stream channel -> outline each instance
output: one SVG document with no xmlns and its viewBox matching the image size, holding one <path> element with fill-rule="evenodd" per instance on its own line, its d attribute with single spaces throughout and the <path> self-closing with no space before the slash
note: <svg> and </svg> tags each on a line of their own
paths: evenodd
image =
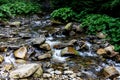
<svg viewBox="0 0 120 80">
<path fill-rule="evenodd" d="M 95 36 L 89 35 L 84 35 L 84 34 L 80 32 L 75 32 L 74 30 L 70 31 L 72 32 L 64 30 L 65 24 L 57 24 L 59 23 L 54 24 L 50 19 L 49 21 L 49 16 L 39 17 L 35 15 L 34 16 L 25 18 L 18 17 L 18 18 L 11 19 L 9 24 L 1 24 L 0 29 L 0 55 L 1 60 L 0 69 L 0 80 L 114 80 L 120 80 L 119 74 L 120 72 L 120 63 L 115 61 L 110 58 L 105 58 L 101 56 L 96 53 L 97 49 L 109 45 L 109 43 L 104 39 L 100 39 Z M 26 77 L 15 78 L 15 79 L 10 77 L 10 76 L 11 71 L 15 70 L 19 65 L 27 64 L 29 64 L 33 63 L 41 64 L 43 72 L 41 76 L 36 78 L 32 77 L 31 75 Z M 19 49 L 21 47 L 25 47 L 27 48 L 27 52 L 24 57 L 18 57 L 25 52 L 23 53 L 21 49 L 21 54 L 17 56 L 15 55 L 15 51 Z M 16 21 L 20 22 L 20 25 L 11 24 L 13 23 L 11 22 L 16 22 Z M 47 44 L 42 47 L 40 46 L 43 44 Z M 1 56 L 3 57 L 3 62 L 1 57 Z M 13 66 L 9 67 L 11 64 Z"/>
</svg>

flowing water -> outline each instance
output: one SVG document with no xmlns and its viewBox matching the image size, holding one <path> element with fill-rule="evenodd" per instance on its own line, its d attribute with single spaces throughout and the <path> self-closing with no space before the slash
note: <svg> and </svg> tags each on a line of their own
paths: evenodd
<svg viewBox="0 0 120 80">
<path fill-rule="evenodd" d="M 73 69 L 73 71 L 77 72 L 81 72 L 81 77 L 86 80 L 89 78 L 91 80 L 111 80 L 110 78 L 106 79 L 102 77 L 102 74 L 100 74 L 101 70 L 106 67 L 109 66 L 114 66 L 119 72 L 120 74 L 120 63 L 116 63 L 116 62 L 110 59 L 101 60 L 103 59 L 92 50 L 93 44 L 88 41 L 85 41 L 85 44 L 88 48 L 89 49 L 85 51 L 78 50 L 79 52 L 79 56 L 75 57 L 67 56 L 61 56 L 61 50 L 63 49 L 56 49 L 52 47 L 55 45 L 61 43 L 66 43 L 75 38 L 75 39 L 80 40 L 80 36 L 78 34 L 77 38 L 76 36 L 69 36 L 63 35 L 60 31 L 59 34 L 54 34 L 56 29 L 54 29 L 56 28 L 51 26 L 49 27 L 44 28 L 36 27 L 24 27 L 19 30 L 18 30 L 14 28 L 13 29 L 9 28 L 6 29 L 1 27 L 1 30 L 8 30 L 7 31 L 7 33 L 5 32 L 5 34 L 8 34 L 7 37 L 7 39 L 11 36 L 9 35 L 12 34 L 14 35 L 11 35 L 18 39 L 14 40 L 4 40 L 3 39 L 4 34 L 0 39 L 1 46 L 3 46 L 2 44 L 6 43 L 12 45 L 17 43 L 18 44 L 25 43 L 25 45 L 28 44 L 30 44 L 30 42 L 26 43 L 26 41 L 27 39 L 36 37 L 43 32 L 43 34 L 46 34 L 47 31 L 46 41 L 50 46 L 52 50 L 53 54 L 52 57 L 49 62 L 51 62 L 52 63 L 54 68 L 58 68 L 58 65 L 55 65 L 53 64 L 62 64 L 67 63 L 67 65 Z M 4 62 L 2 64 L 6 63 L 10 63 L 14 65 L 18 65 L 15 62 L 15 58 L 13 54 L 13 52 L 10 48 L 9 54 L 11 55 L 4 54 Z M 4 75 L 4 70 L 0 70 L 0 76 L 1 78 L 3 73 Z M 120 77 L 117 77 L 117 80 L 120 80 Z M 12 33 L 12 32 L 17 33 L 17 34 L 17 35 Z M 4 79 L 8 80 L 7 78 L 3 77 Z M 16 48 L 16 45 L 13 46 L 11 46 Z M 3 34 L 2 31 L 1 32 L 1 36 Z M 23 35 L 26 33 L 27 33 L 27 35 Z M 19 36 L 18 33 L 19 33 L 20 33 Z M 7 73 L 6 75 L 8 75 Z M 15 42 L 12 42 L 13 41 Z M 60 66 L 62 65 L 59 65 Z"/>
</svg>

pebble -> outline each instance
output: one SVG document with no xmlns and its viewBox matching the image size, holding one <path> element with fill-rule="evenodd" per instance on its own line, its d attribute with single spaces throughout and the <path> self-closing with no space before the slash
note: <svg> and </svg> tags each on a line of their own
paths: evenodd
<svg viewBox="0 0 120 80">
<path fill-rule="evenodd" d="M 49 73 L 54 70 L 53 68 L 50 68 L 45 71 Z"/>
<path fill-rule="evenodd" d="M 62 74 L 62 72 L 57 70 L 55 70 L 54 73 L 58 75 Z"/>
<path fill-rule="evenodd" d="M 45 78 L 50 78 L 51 76 L 52 75 L 48 73 L 44 73 L 43 76 Z"/>
<path fill-rule="evenodd" d="M 73 71 L 67 70 L 68 71 L 64 71 L 64 74 L 73 74 Z"/>
</svg>

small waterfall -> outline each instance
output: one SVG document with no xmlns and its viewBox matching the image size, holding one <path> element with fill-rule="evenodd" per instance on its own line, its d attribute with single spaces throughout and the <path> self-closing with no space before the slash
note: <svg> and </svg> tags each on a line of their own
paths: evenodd
<svg viewBox="0 0 120 80">
<path fill-rule="evenodd" d="M 92 52 L 92 47 L 91 49 L 92 45 L 91 43 L 90 45 L 90 43 L 86 41 L 85 43 L 88 48 L 88 51 L 83 52 L 79 52 L 80 56 L 84 56 L 82 57 L 88 56 L 93 57 L 97 57 L 97 54 L 96 54 Z"/>
<path fill-rule="evenodd" d="M 60 55 L 61 50 L 53 49 L 53 46 L 56 44 L 61 43 L 58 41 L 52 41 L 48 40 L 45 42 L 49 44 L 51 48 L 54 53 L 53 52 L 52 60 L 55 62 L 60 62 L 61 63 L 66 61 L 67 57 L 61 57 L 61 53 Z M 49 39 L 51 39 L 50 37 Z"/>
</svg>

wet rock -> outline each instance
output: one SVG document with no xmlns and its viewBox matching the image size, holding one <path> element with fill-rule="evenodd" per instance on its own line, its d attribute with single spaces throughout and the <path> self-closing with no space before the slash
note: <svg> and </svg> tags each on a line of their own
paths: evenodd
<svg viewBox="0 0 120 80">
<path fill-rule="evenodd" d="M 21 24 L 21 22 L 17 21 L 13 22 L 9 22 L 9 25 L 13 27 L 19 27 Z"/>
<path fill-rule="evenodd" d="M 41 44 L 45 42 L 45 36 L 44 35 L 40 35 L 40 37 L 36 38 L 34 38 L 27 41 L 30 42 L 34 45 L 39 44 Z"/>
<path fill-rule="evenodd" d="M 34 72 L 33 77 L 37 77 L 36 78 L 40 77 L 43 73 L 43 68 L 42 70 L 41 65 L 39 65 L 39 67 L 35 73 Z"/>
<path fill-rule="evenodd" d="M 38 56 L 38 60 L 41 60 L 51 58 L 51 54 L 49 53 L 50 52 L 46 53 L 42 55 Z"/>
<path fill-rule="evenodd" d="M 51 50 L 51 48 L 49 44 L 47 43 L 43 43 L 45 44 L 40 45 L 40 49 L 41 48 L 45 50 Z"/>
<path fill-rule="evenodd" d="M 112 79 L 118 76 L 119 76 L 119 72 L 117 71 L 115 67 L 111 66 L 108 66 L 103 69 L 103 73 L 105 77 L 105 78 L 109 78 Z"/>
<path fill-rule="evenodd" d="M 41 65 L 34 63 L 30 63 L 32 64 L 23 64 L 17 67 L 18 68 L 10 72 L 10 78 L 25 78 L 30 76 L 36 72 L 40 66 Z"/>
<path fill-rule="evenodd" d="M 68 45 L 73 46 L 77 41 L 78 40 L 74 39 L 70 41 L 69 41 Z"/>
<path fill-rule="evenodd" d="M 58 49 L 62 49 L 68 46 L 68 43 L 58 43 L 54 45 L 53 48 Z"/>
<path fill-rule="evenodd" d="M 102 55 L 106 54 L 107 53 L 105 49 L 101 48 L 97 50 L 97 54 Z"/>
<path fill-rule="evenodd" d="M 102 39 L 107 37 L 106 36 L 106 35 L 101 32 L 97 33 L 96 37 L 97 35 L 97 37 Z"/>
<path fill-rule="evenodd" d="M 78 50 L 83 50 L 81 51 L 85 50 L 83 51 L 89 50 L 89 49 L 91 45 L 90 43 L 83 41 L 77 41 L 78 46 L 77 49 Z"/>
<path fill-rule="evenodd" d="M 61 56 L 72 55 L 79 55 L 78 51 L 76 50 L 72 47 L 67 47 L 63 49 L 62 48 L 61 55 Z"/>
<path fill-rule="evenodd" d="M 26 60 L 20 59 L 16 59 L 15 62 L 18 63 L 22 63 L 20 64 L 26 63 Z"/>
<path fill-rule="evenodd" d="M 65 27 L 66 30 L 71 30 L 72 28 L 72 23 L 68 23 Z"/>
<path fill-rule="evenodd" d="M 0 56 L 0 63 L 2 63 L 4 59 L 4 58 L 1 54 Z"/>
<path fill-rule="evenodd" d="M 17 58 L 25 59 L 27 52 L 27 48 L 26 47 L 22 47 L 18 49 L 19 50 L 14 51 L 14 56 Z"/>
</svg>

